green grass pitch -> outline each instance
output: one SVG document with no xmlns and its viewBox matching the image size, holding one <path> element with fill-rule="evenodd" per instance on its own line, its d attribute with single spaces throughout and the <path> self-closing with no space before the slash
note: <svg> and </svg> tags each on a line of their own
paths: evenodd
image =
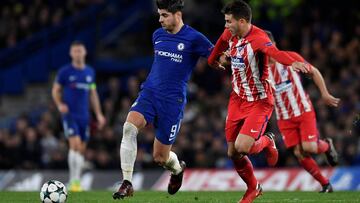
<svg viewBox="0 0 360 203">
<path fill-rule="evenodd" d="M 67 203 L 113 203 L 117 202 L 122 203 L 195 203 L 235 203 L 240 199 L 244 192 L 179 192 L 175 195 L 169 195 L 165 192 L 145 191 L 140 191 L 136 192 L 134 197 L 128 198 L 124 200 L 112 200 L 112 193 L 108 191 L 89 191 L 91 192 L 70 193 L 68 197 Z M 339 202 L 347 203 L 358 202 L 360 203 L 360 192 L 336 192 L 329 194 L 320 194 L 316 192 L 265 192 L 265 193 L 254 201 L 254 203 L 269 202 L 277 203 L 286 202 L 293 202 L 297 203 L 304 202 L 310 203 Z M 0 203 L 35 203 L 40 201 L 38 192 L 0 192 Z"/>
</svg>

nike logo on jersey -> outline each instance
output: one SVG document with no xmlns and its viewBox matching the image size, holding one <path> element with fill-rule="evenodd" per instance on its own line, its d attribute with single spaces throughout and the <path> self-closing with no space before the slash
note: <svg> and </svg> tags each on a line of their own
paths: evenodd
<svg viewBox="0 0 360 203">
<path fill-rule="evenodd" d="M 251 129 L 250 132 L 253 133 L 259 132 L 258 131 Z"/>
<path fill-rule="evenodd" d="M 316 137 L 316 135 L 309 135 L 308 138 L 311 139 L 312 139 Z"/>
<path fill-rule="evenodd" d="M 163 41 L 157 41 L 156 40 L 155 45 L 161 43 Z"/>
</svg>

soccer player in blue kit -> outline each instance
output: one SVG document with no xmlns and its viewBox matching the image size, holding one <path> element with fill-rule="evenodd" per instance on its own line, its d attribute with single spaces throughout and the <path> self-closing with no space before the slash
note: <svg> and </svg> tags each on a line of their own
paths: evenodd
<svg viewBox="0 0 360 203">
<path fill-rule="evenodd" d="M 80 180 L 81 173 L 84 163 L 84 154 L 86 147 L 86 143 L 89 138 L 89 123 L 90 119 L 89 102 L 90 102 L 96 116 L 100 130 L 105 124 L 105 118 L 101 110 L 99 99 L 96 89 L 95 78 L 95 74 L 93 69 L 85 63 L 86 49 L 82 42 L 74 41 L 70 47 L 70 55 L 72 60 L 71 64 L 66 65 L 59 70 L 55 81 L 52 88 L 52 97 L 62 117 L 64 133 L 69 142 L 68 164 L 70 173 L 69 178 L 69 190 L 75 192 L 82 191 Z"/>
<path fill-rule="evenodd" d="M 185 165 L 185 161 L 180 161 L 175 153 L 170 150 L 173 144 L 179 131 L 186 101 L 186 93 L 187 83 L 194 68 L 197 62 L 200 57 L 208 57 L 213 47 L 212 43 L 203 35 L 191 27 L 183 23 L 181 11 L 184 5 L 183 0 L 156 0 L 156 4 L 158 8 L 159 18 L 162 28 L 157 29 L 153 34 L 154 58 L 151 70 L 146 80 L 142 85 L 142 89 L 132 106 L 128 114 L 126 121 L 123 126 L 123 133 L 120 151 L 121 165 L 123 176 L 123 181 L 118 191 L 113 194 L 113 199 L 122 199 L 133 195 L 132 177 L 134 164 L 137 152 L 137 135 L 139 130 L 143 128 L 148 124 L 152 123 L 156 129 L 156 134 L 153 146 L 153 157 L 155 162 L 171 172 L 171 176 L 168 188 L 168 194 L 175 194 L 181 187 Z"/>
</svg>

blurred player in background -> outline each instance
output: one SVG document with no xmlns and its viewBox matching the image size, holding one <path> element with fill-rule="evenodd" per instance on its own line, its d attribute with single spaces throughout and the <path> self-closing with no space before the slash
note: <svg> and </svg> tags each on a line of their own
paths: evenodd
<svg viewBox="0 0 360 203">
<path fill-rule="evenodd" d="M 112 195 L 115 200 L 133 195 L 132 179 L 134 164 L 137 152 L 137 133 L 148 124 L 153 124 L 155 128 L 156 132 L 153 148 L 153 155 L 155 162 L 171 172 L 171 176 L 168 188 L 168 194 L 175 194 L 181 187 L 184 170 L 185 166 L 185 162 L 179 160 L 176 154 L 170 150 L 180 129 L 180 125 L 186 101 L 186 93 L 187 83 L 194 68 L 197 62 L 200 57 L 208 57 L 213 46 L 206 37 L 189 26 L 184 24 L 182 18 L 182 9 L 184 5 L 183 0 L 157 0 L 156 3 L 158 8 L 159 18 L 162 28 L 157 29 L 153 34 L 154 60 L 151 71 L 142 86 L 141 92 L 129 111 L 126 121 L 123 126 L 123 135 L 120 149 L 121 165 L 123 176 L 123 181 L 118 191 Z"/>
<path fill-rule="evenodd" d="M 333 166 L 337 165 L 338 161 L 337 153 L 334 147 L 332 139 L 328 138 L 324 140 L 320 139 L 316 124 L 316 115 L 311 101 L 308 94 L 304 91 L 299 74 L 290 68 L 277 62 L 272 57 L 270 60 L 270 77 L 275 84 L 275 107 L 278 126 L 283 138 L 286 147 L 293 149 L 294 154 L 297 158 L 301 166 L 313 176 L 322 186 L 321 193 L 334 192 L 328 178 L 324 177 L 321 173 L 319 167 L 315 161 L 310 154 L 320 154 L 325 153 L 329 164 Z M 319 89 L 323 100 L 328 105 L 334 107 L 338 106 L 340 99 L 333 97 L 328 91 L 322 75 L 316 67 L 310 66 L 308 74 L 314 81 L 314 82 Z M 300 55 L 295 52 L 288 52 L 289 55 L 300 61 L 306 62 Z M 270 31 L 266 31 L 271 41 L 275 44 L 273 36 Z"/>
<path fill-rule="evenodd" d="M 86 143 L 89 138 L 89 123 L 90 121 L 89 100 L 95 113 L 99 129 L 101 129 L 105 124 L 105 119 L 101 110 L 95 82 L 95 74 L 93 69 L 85 63 L 86 51 L 85 45 L 83 43 L 75 41 L 70 45 L 70 55 L 72 60 L 71 64 L 66 65 L 59 70 L 55 81 L 52 88 L 52 97 L 62 117 L 63 122 L 64 134 L 68 138 L 69 144 L 68 163 L 70 175 L 69 176 L 69 191 L 82 191 L 80 183 L 81 172 L 84 164 L 84 154 L 86 147 Z"/>
<path fill-rule="evenodd" d="M 272 43 L 266 34 L 263 30 L 251 24 L 252 12 L 248 4 L 243 1 L 234 1 L 229 3 L 224 7 L 223 12 L 225 14 L 226 28 L 224 32 L 217 42 L 208 60 L 209 65 L 223 68 L 224 58 L 223 52 L 229 47 L 227 58 L 231 58 L 232 78 L 233 91 L 231 93 L 228 108 L 228 113 L 226 121 L 225 133 L 228 144 L 228 156 L 232 159 L 235 168 L 239 175 L 244 181 L 248 187 L 246 192 L 240 201 L 241 203 L 251 202 L 262 193 L 261 187 L 254 175 L 253 167 L 247 155 L 256 154 L 265 149 L 268 164 L 274 166 L 278 159 L 278 152 L 276 148 L 272 133 L 267 133 L 263 134 L 274 107 L 274 101 L 271 86 L 268 77 L 269 77 L 268 60 L 269 56 L 273 57 L 288 65 L 292 65 L 297 71 L 307 72 L 307 68 L 306 64 L 299 62 L 288 55 L 286 52 L 278 50 Z"/>
</svg>

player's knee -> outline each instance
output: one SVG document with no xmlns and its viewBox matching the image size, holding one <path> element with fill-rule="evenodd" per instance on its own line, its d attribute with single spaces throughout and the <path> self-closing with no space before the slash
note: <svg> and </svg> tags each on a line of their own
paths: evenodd
<svg viewBox="0 0 360 203">
<path fill-rule="evenodd" d="M 238 151 L 233 150 L 231 151 L 229 150 L 227 154 L 230 159 L 232 160 L 241 159 L 245 155 L 247 154 L 243 154 L 236 152 Z"/>
<path fill-rule="evenodd" d="M 251 147 L 246 145 L 243 143 L 235 143 L 235 149 L 237 154 L 248 154 L 250 150 Z"/>
<path fill-rule="evenodd" d="M 125 122 L 123 126 L 123 139 L 125 138 L 129 138 L 133 136 L 136 136 L 138 132 L 138 131 L 137 127 L 133 124 L 129 122 Z"/>
<path fill-rule="evenodd" d="M 158 153 L 155 153 L 153 154 L 154 162 L 161 166 L 164 166 L 167 160 L 167 157 L 163 155 Z"/>
<path fill-rule="evenodd" d="M 304 151 L 303 150 L 300 146 L 301 145 L 296 145 L 298 146 L 294 147 L 293 152 L 294 154 L 297 159 L 301 160 L 306 157 L 309 156 L 307 155 L 309 154 Z"/>
<path fill-rule="evenodd" d="M 72 151 L 73 150 L 77 152 L 80 152 L 82 149 L 82 145 L 81 140 L 79 136 L 73 136 L 69 138 L 69 147 Z"/>
<path fill-rule="evenodd" d="M 303 157 L 301 152 L 300 147 L 294 147 L 293 152 L 296 158 L 297 157 L 299 159 L 301 159 Z"/>
<path fill-rule="evenodd" d="M 130 123 L 134 125 L 137 129 L 141 129 L 146 126 L 146 121 L 144 117 L 141 113 L 133 111 L 130 111 L 128 115 L 125 123 Z"/>
<path fill-rule="evenodd" d="M 230 159 L 235 159 L 236 158 L 236 154 L 237 154 L 235 150 L 228 150 L 227 154 Z"/>
<path fill-rule="evenodd" d="M 316 143 L 309 143 L 305 144 L 302 144 L 302 148 L 304 152 L 309 153 L 317 153 L 317 147 Z"/>
<path fill-rule="evenodd" d="M 84 152 L 83 151 L 83 149 L 81 145 L 82 144 L 75 144 L 73 148 L 72 149 L 77 152 L 80 153 Z"/>
</svg>

